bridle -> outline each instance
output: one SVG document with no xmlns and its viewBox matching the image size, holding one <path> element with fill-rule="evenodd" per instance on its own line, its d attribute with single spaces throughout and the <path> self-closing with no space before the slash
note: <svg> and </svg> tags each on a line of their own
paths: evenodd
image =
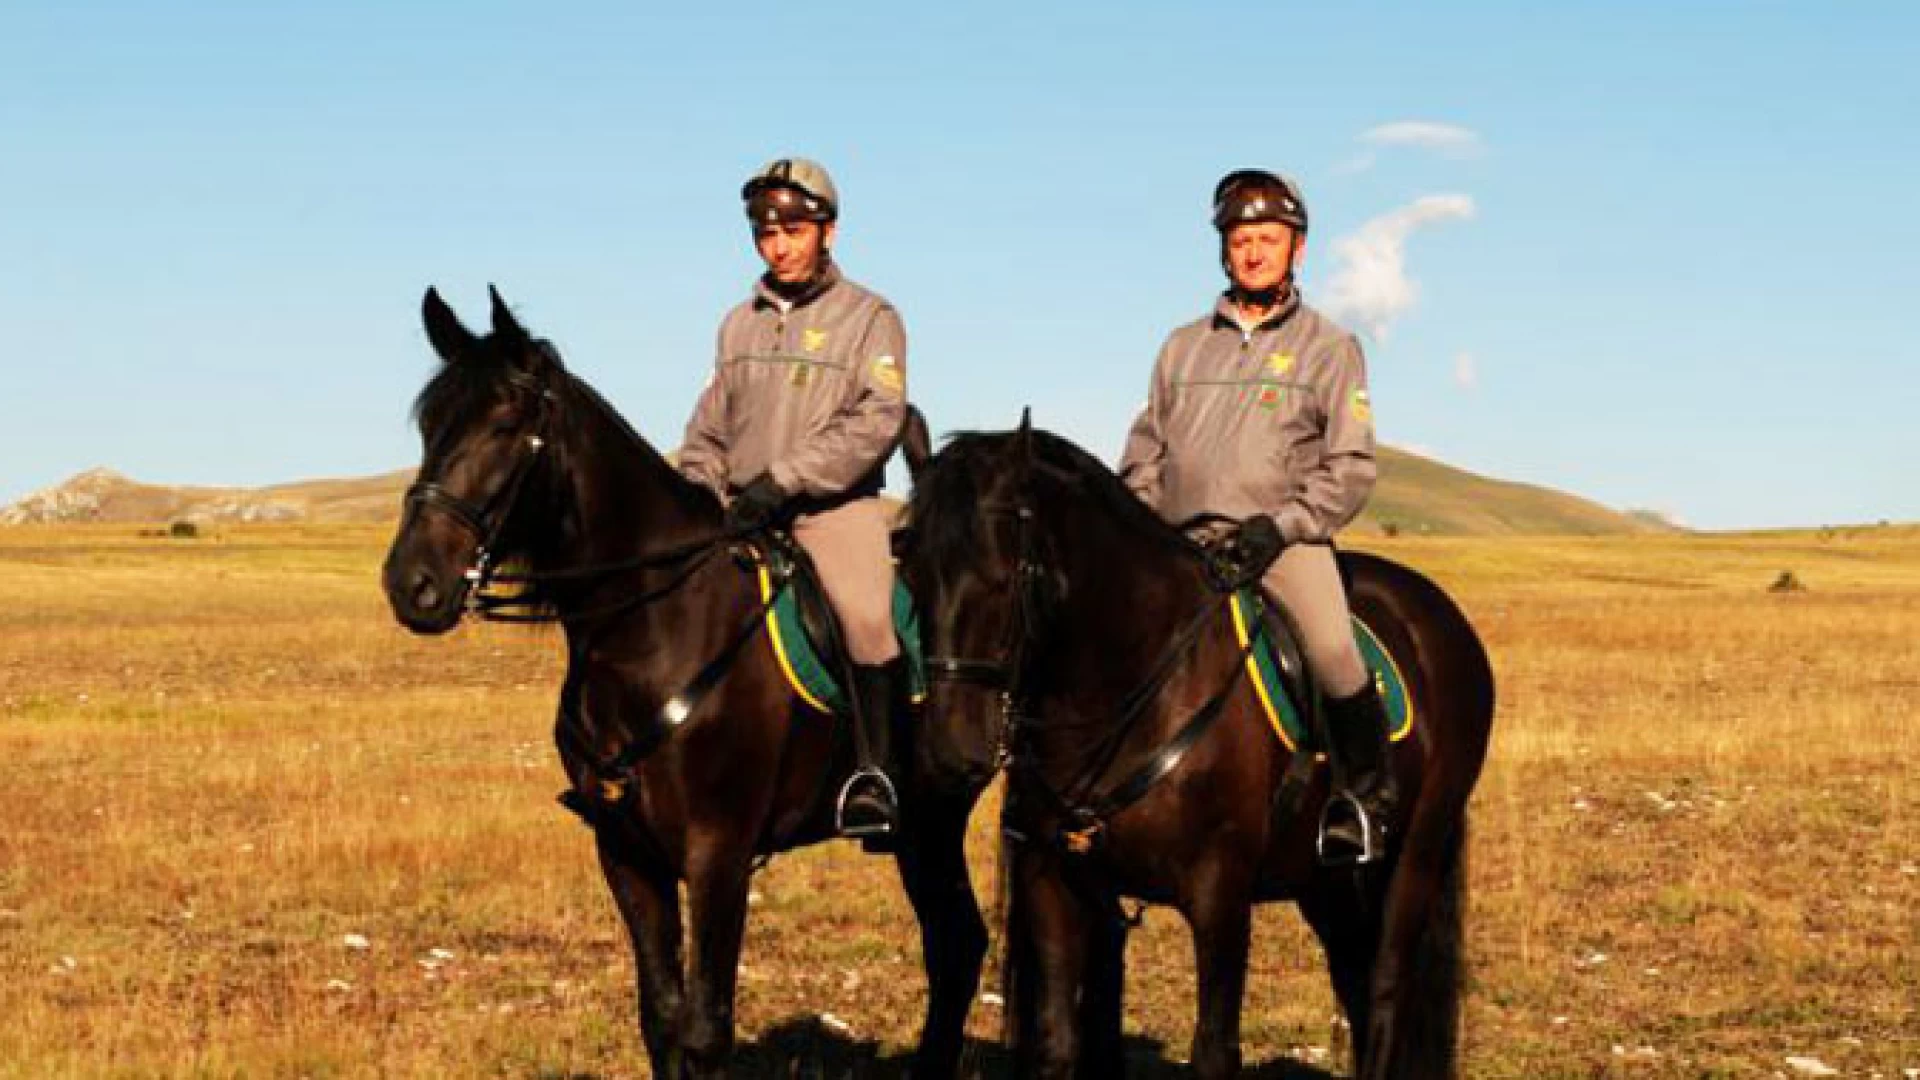
<svg viewBox="0 0 1920 1080">
<path fill-rule="evenodd" d="M 1027 669 L 1043 633 L 1051 601 L 1047 568 L 1040 555 L 1035 534 L 1033 509 L 1024 496 L 1010 503 L 987 501 L 978 505 L 983 517 L 1009 513 L 1014 518 L 1017 556 L 1013 574 L 1014 610 L 998 660 L 930 654 L 924 661 L 930 682 L 958 683 L 998 691 L 999 715 L 992 766 L 997 770 L 1011 763 L 1018 728 L 1032 718 L 1025 690 Z"/>
<path fill-rule="evenodd" d="M 1119 713 L 1068 783 L 1057 787 L 1040 775 L 1038 764 L 1020 755 L 1020 731 L 1040 723 L 1031 698 L 1029 668 L 1043 643 L 1051 606 L 1051 573 L 1041 555 L 1033 506 L 1024 493 L 1010 504 L 983 501 L 975 506 L 982 517 L 1010 511 L 1015 521 L 1017 558 L 1014 571 L 1014 610 L 1000 660 L 934 655 L 925 660 L 931 681 L 970 684 L 999 691 L 1000 719 L 994 754 L 994 769 L 1011 768 L 1029 781 L 1025 788 L 1034 792 L 1064 821 L 1055 839 L 1068 851 L 1081 854 L 1095 847 L 1112 817 L 1138 801 L 1175 768 L 1224 713 L 1227 698 L 1239 680 L 1259 636 L 1250 633 L 1221 684 L 1166 743 L 1133 769 L 1106 783 L 1124 743 L 1198 643 L 1206 626 L 1224 610 L 1217 597 L 1258 578 L 1258 571 L 1224 578 L 1210 571 L 1211 595 L 1183 622 L 1139 684 L 1122 698 Z M 1299 769 L 1290 769 L 1290 787 L 1297 787 Z M 1311 762 L 1311 755 L 1296 755 L 1296 762 Z"/>
<path fill-rule="evenodd" d="M 578 622 L 608 618 L 654 602 L 679 591 L 715 553 L 759 530 L 719 531 L 662 549 L 614 561 L 549 570 L 501 573 L 495 563 L 500 537 L 514 513 L 530 475 L 550 447 L 549 430 L 562 402 L 551 384 L 532 374 L 516 370 L 507 377 L 514 387 L 533 396 L 535 411 L 505 482 L 480 506 L 452 493 L 436 480 L 415 481 L 406 493 L 406 505 L 411 513 L 431 509 L 444 513 L 476 539 L 474 558 L 462 575 L 462 613 L 502 622 Z M 573 748 L 600 784 L 603 800 L 617 803 L 640 761 L 689 718 L 700 701 L 722 681 L 747 645 L 764 627 L 767 616 L 789 587 L 782 582 L 731 635 L 726 643 L 678 692 L 669 696 L 651 719 L 653 723 L 610 757 L 603 757 L 581 733 L 571 714 L 556 728 L 556 737 Z M 520 595 L 488 593 L 488 586 L 598 581 L 619 573 L 668 566 L 677 567 L 670 578 L 658 586 L 627 591 L 606 605 L 591 610 L 560 613 L 536 610 L 536 602 Z"/>
<path fill-rule="evenodd" d="M 544 380 L 517 370 L 509 375 L 509 384 L 532 395 L 536 411 L 506 480 L 481 506 L 452 493 L 436 480 L 415 480 L 406 493 L 405 506 L 416 513 L 432 508 L 445 514 L 475 537 L 476 545 L 473 560 L 462 575 L 463 611 L 483 614 L 487 606 L 484 592 L 495 576 L 494 553 L 505 524 L 510 519 L 526 481 L 548 445 L 548 423 L 554 411 L 557 396 Z"/>
<path fill-rule="evenodd" d="M 507 478 L 481 506 L 455 495 L 436 480 L 417 480 L 407 491 L 405 505 L 414 512 L 431 509 L 444 513 L 476 539 L 473 559 L 462 573 L 462 612 L 489 620 L 520 623 L 587 620 L 618 614 L 673 593 L 715 552 L 744 534 L 721 531 L 661 549 L 614 561 L 549 570 L 502 573 L 496 562 L 500 537 L 515 511 L 527 481 L 551 445 L 550 428 L 561 405 L 559 394 L 546 379 L 519 370 L 507 375 L 508 384 L 532 397 L 535 412 Z M 521 594 L 488 592 L 489 586 L 529 586 L 567 582 L 592 582 L 618 573 L 675 565 L 681 569 L 662 587 L 635 591 L 602 608 L 563 615 L 539 610 L 536 602 Z M 543 342 L 535 342 L 535 348 L 547 348 Z"/>
</svg>

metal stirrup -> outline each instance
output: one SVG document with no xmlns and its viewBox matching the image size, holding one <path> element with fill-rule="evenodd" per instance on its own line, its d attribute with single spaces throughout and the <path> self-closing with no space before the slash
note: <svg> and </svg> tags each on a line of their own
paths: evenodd
<svg viewBox="0 0 1920 1080">
<path fill-rule="evenodd" d="M 866 777 L 877 778 L 884 790 L 888 804 L 897 810 L 899 804 L 896 790 L 891 780 L 883 770 L 874 766 L 864 766 L 855 770 L 843 785 L 835 804 L 835 826 L 838 833 L 843 836 L 859 837 L 888 835 L 893 831 L 891 823 L 883 820 L 879 825 L 864 826 L 849 832 L 844 821 L 847 800 L 856 782 Z"/>
<path fill-rule="evenodd" d="M 1322 865 L 1366 865 L 1378 860 L 1385 853 L 1375 848 L 1373 819 L 1360 799 L 1349 790 L 1340 789 L 1331 793 L 1322 808 L 1316 834 L 1316 856 Z M 1330 814 L 1340 803 L 1350 807 L 1360 836 L 1360 848 L 1358 856 L 1349 860 L 1343 857 L 1337 863 L 1329 860 L 1326 843 Z"/>
</svg>

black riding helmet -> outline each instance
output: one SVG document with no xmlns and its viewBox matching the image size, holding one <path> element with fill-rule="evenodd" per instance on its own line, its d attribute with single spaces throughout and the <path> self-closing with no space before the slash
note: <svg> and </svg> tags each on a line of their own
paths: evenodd
<svg viewBox="0 0 1920 1080">
<path fill-rule="evenodd" d="M 1308 232 L 1308 215 L 1305 201 L 1297 185 L 1279 174 L 1260 169 L 1240 169 L 1227 174 L 1216 185 L 1213 198 L 1213 224 L 1223 234 L 1238 224 L 1268 221 L 1286 224 L 1302 237 Z"/>
</svg>

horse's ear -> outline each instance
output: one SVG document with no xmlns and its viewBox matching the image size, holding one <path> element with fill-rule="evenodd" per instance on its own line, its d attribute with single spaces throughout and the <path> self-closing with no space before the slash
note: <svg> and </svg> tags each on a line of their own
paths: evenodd
<svg viewBox="0 0 1920 1080">
<path fill-rule="evenodd" d="M 476 342 L 474 335 L 465 327 L 434 287 L 429 287 L 424 296 L 422 304 L 422 318 L 430 342 L 435 352 L 444 362 L 453 363 L 467 355 Z"/>
<path fill-rule="evenodd" d="M 1023 465 L 1030 464 L 1033 459 L 1033 430 L 1031 422 L 1031 410 L 1029 406 L 1023 408 L 1020 424 L 1016 430 L 1013 443 L 1013 449 L 1016 461 Z"/>
<path fill-rule="evenodd" d="M 910 405 L 898 439 L 898 443 L 908 468 L 910 478 L 917 483 L 932 457 L 931 438 L 926 420 L 917 406 Z"/>
<path fill-rule="evenodd" d="M 502 339 L 517 340 L 525 340 L 529 335 L 514 316 L 495 286 L 489 283 L 489 294 L 491 302 L 491 319 L 493 332 Z"/>
</svg>

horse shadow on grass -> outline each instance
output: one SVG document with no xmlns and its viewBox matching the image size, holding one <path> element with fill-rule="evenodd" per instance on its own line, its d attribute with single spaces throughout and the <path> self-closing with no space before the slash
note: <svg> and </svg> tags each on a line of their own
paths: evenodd
<svg viewBox="0 0 1920 1080">
<path fill-rule="evenodd" d="M 859 1039 L 823 1024 L 817 1016 L 791 1017 L 738 1046 L 730 1075 L 755 1080 L 905 1080 L 911 1074 L 911 1053 L 882 1054 L 876 1041 Z M 1170 1057 L 1166 1043 L 1135 1035 L 1126 1037 L 1126 1076 L 1146 1080 L 1172 1080 L 1192 1076 L 1190 1067 Z M 1016 1076 L 1011 1055 L 997 1043 L 969 1039 L 966 1049 L 962 1076 L 984 1080 L 1002 1080 Z M 1249 1080 L 1334 1080 L 1336 1073 L 1289 1058 L 1247 1064 L 1241 1075 Z"/>
</svg>

